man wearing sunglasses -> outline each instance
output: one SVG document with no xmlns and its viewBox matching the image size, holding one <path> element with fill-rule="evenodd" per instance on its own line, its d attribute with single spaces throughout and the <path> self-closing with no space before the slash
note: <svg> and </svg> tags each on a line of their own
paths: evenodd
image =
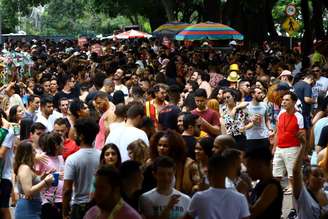
<svg viewBox="0 0 328 219">
<path fill-rule="evenodd" d="M 322 94 L 326 94 L 328 90 L 328 78 L 323 76 L 320 66 L 316 65 L 313 65 L 311 70 L 313 75 L 314 75 L 315 80 L 316 80 L 315 84 L 312 88 L 313 97 L 316 102 L 318 97 L 322 92 Z M 317 107 L 317 104 L 313 104 L 315 105 L 313 106 L 316 110 Z"/>
<path fill-rule="evenodd" d="M 241 101 L 245 101 L 248 102 L 252 100 L 252 96 L 250 94 L 250 90 L 251 86 L 249 81 L 247 80 L 241 80 L 239 83 L 239 91 L 241 92 L 242 96 Z"/>
</svg>

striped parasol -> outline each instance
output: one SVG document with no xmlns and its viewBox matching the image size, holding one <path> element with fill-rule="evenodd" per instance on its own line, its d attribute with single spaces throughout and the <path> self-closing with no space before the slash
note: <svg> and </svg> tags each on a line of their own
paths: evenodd
<svg viewBox="0 0 328 219">
<path fill-rule="evenodd" d="M 207 40 L 205 39 L 212 40 L 243 40 L 243 35 L 239 33 L 239 32 L 228 26 L 223 24 L 217 23 L 208 22 L 204 23 L 201 23 L 189 26 L 180 32 L 175 36 L 176 40 Z"/>
<path fill-rule="evenodd" d="M 169 22 L 171 23 L 166 23 L 160 26 L 155 30 L 153 31 L 153 35 L 157 37 L 163 36 L 174 37 L 177 33 L 186 28 L 189 26 L 190 26 L 190 24 L 181 22 Z"/>
</svg>

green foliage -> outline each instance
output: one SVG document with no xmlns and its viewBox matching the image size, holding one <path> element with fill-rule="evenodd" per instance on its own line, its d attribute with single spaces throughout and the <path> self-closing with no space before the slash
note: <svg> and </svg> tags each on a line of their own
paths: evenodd
<svg viewBox="0 0 328 219">
<path fill-rule="evenodd" d="M 286 6 L 290 3 L 294 3 L 296 6 L 297 12 L 295 16 L 294 17 L 300 24 L 300 28 L 298 32 L 298 33 L 295 34 L 296 37 L 300 37 L 302 35 L 303 29 L 303 23 L 301 15 L 301 11 L 300 0 L 279 0 L 274 7 L 272 11 L 272 15 L 275 23 L 276 29 L 280 32 L 281 32 L 285 37 L 287 33 L 282 29 L 282 25 L 283 23 L 287 18 L 285 11 Z"/>
<path fill-rule="evenodd" d="M 44 4 L 48 2 L 47 0 L 0 0 L 0 11 L 1 15 L 2 33 L 6 33 L 15 32 L 15 27 L 18 25 L 19 21 L 18 17 L 27 15 L 32 11 L 30 10 L 32 6 L 36 6 L 40 4 Z"/>
<path fill-rule="evenodd" d="M 110 18 L 102 12 L 98 12 L 93 8 L 91 4 L 82 0 L 53 0 L 46 5 L 45 11 L 42 17 L 42 26 L 41 30 L 36 30 L 31 24 L 27 25 L 27 33 L 30 34 L 34 33 L 45 35 L 63 35 L 74 36 L 83 35 L 94 36 L 100 33 L 106 34 L 110 33 L 114 30 L 126 25 L 130 25 L 131 24 L 128 19 L 122 16 L 118 16 L 115 18 Z"/>
<path fill-rule="evenodd" d="M 24 17 L 20 22 L 20 26 L 24 27 L 23 30 L 29 34 L 56 35 L 72 35 L 76 36 L 82 34 L 93 36 L 97 34 L 108 34 L 127 25 L 134 24 L 138 24 L 142 26 L 143 30 L 149 32 L 160 25 L 168 21 L 180 21 L 192 23 L 207 21 L 208 13 L 207 3 L 212 3 L 216 0 L 52 0 L 0 0 L 0 10 L 2 21 L 2 32 L 7 33 L 14 32 L 19 22 L 18 17 Z M 286 32 L 280 28 L 286 17 L 285 12 L 285 8 L 288 3 L 295 3 L 298 11 L 295 17 L 300 23 L 301 27 L 299 31 L 298 36 L 302 35 L 303 29 L 303 24 L 300 9 L 300 0 L 241 0 L 217 0 L 221 2 L 221 9 L 217 10 L 227 17 L 226 24 L 234 24 L 233 19 L 240 19 L 238 16 L 234 18 L 235 14 L 240 13 L 236 8 L 249 12 L 249 14 L 261 14 L 267 4 L 275 5 L 272 11 L 272 14 L 276 29 L 285 36 Z M 33 26 L 30 17 L 32 6 L 46 5 L 45 11 L 42 16 L 41 29 Z M 323 13 L 324 17 L 324 27 L 328 27 L 328 15 L 327 10 Z M 235 10 L 226 14 L 223 12 Z M 229 7 L 224 6 L 229 5 Z"/>
</svg>

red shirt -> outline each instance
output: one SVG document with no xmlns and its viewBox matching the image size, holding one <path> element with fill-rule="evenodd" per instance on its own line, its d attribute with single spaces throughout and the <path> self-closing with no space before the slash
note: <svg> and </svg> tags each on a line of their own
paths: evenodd
<svg viewBox="0 0 328 219">
<path fill-rule="evenodd" d="M 304 128 L 304 123 L 303 116 L 298 112 L 292 113 L 294 114 L 289 114 L 285 111 L 283 111 L 278 115 L 277 122 L 277 146 L 281 148 L 285 148 L 298 146 L 301 144 L 296 136 L 296 135 L 300 130 Z"/>
<path fill-rule="evenodd" d="M 196 109 L 192 110 L 191 113 L 195 115 L 197 115 L 201 117 L 207 121 L 209 123 L 214 126 L 220 126 L 220 114 L 217 112 L 209 108 L 204 111 L 200 111 Z"/>
<path fill-rule="evenodd" d="M 66 158 L 70 155 L 74 153 L 80 149 L 79 145 L 78 147 L 74 140 L 68 139 L 67 138 L 64 142 L 63 150 L 62 155 L 65 161 L 66 159 Z"/>
</svg>

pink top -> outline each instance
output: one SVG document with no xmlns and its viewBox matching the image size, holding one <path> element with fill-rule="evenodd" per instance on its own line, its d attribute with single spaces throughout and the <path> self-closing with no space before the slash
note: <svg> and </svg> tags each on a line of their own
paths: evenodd
<svg viewBox="0 0 328 219">
<path fill-rule="evenodd" d="M 40 172 L 43 173 L 55 170 L 55 172 L 59 172 L 60 173 L 58 186 L 57 187 L 51 186 L 51 187 L 47 189 L 42 191 L 41 195 L 42 199 L 42 204 L 49 203 L 61 203 L 62 201 L 62 193 L 64 181 L 63 179 L 64 165 L 64 160 L 62 156 L 58 156 L 48 156 L 48 164 L 38 163 Z"/>
<path fill-rule="evenodd" d="M 110 117 L 113 117 L 115 109 L 115 104 L 114 106 L 111 102 L 110 104 L 110 107 L 101 117 L 99 121 L 99 131 L 96 137 L 95 142 L 95 148 L 99 150 L 100 150 L 103 148 L 108 132 L 109 127 L 106 128 L 106 124 L 109 122 L 104 120 L 108 119 L 106 120 L 114 119 Z"/>
<path fill-rule="evenodd" d="M 142 218 L 139 213 L 138 213 L 129 205 L 125 202 L 124 201 L 123 207 L 110 219 L 142 219 Z M 100 209 L 96 206 L 95 206 L 88 210 L 83 219 L 108 219 L 110 215 L 101 215 L 101 213 Z"/>
<path fill-rule="evenodd" d="M 104 145 L 106 137 L 106 132 L 105 123 L 104 121 L 106 113 L 102 115 L 99 121 L 99 131 L 96 137 L 95 141 L 95 145 L 96 149 L 97 149 L 101 150 Z"/>
</svg>

